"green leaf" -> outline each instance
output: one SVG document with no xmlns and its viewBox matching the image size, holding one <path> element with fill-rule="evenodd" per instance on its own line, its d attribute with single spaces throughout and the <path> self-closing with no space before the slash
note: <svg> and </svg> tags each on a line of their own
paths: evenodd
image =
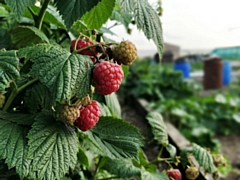
<svg viewBox="0 0 240 180">
<path fill-rule="evenodd" d="M 109 117 L 100 117 L 99 121 L 95 127 L 90 131 L 88 131 L 89 139 L 90 137 L 91 141 L 98 145 L 98 152 L 104 156 L 111 158 L 133 158 L 138 159 L 138 152 L 143 142 L 142 136 L 139 132 L 139 130 L 127 122 L 120 119 Z"/>
<path fill-rule="evenodd" d="M 90 34 L 88 30 L 89 30 L 85 23 L 81 20 L 78 20 L 73 24 L 71 29 L 73 29 L 76 33 L 78 36 L 79 32 L 83 32 L 81 33 L 88 35 L 86 36 L 90 36 Z"/>
<path fill-rule="evenodd" d="M 100 106 L 101 112 L 101 116 L 112 116 L 112 114 L 108 106 L 107 106 L 103 103 L 98 102 Z"/>
<path fill-rule="evenodd" d="M 222 94 L 217 94 L 215 97 L 215 101 L 222 104 L 226 104 L 227 102 L 227 101 L 226 97 Z"/>
<path fill-rule="evenodd" d="M 42 84 L 38 82 L 39 83 L 36 83 L 27 89 L 24 95 L 24 101 L 23 106 L 27 108 L 29 112 L 34 113 L 35 113 L 42 109 L 49 109 L 53 106 L 50 106 L 53 104 L 49 95 L 50 94 L 48 89 Z"/>
<path fill-rule="evenodd" d="M 110 109 L 114 117 L 121 118 L 121 109 L 120 104 L 117 97 L 116 93 L 111 93 L 110 95 L 106 95 L 105 98 L 106 104 Z"/>
<path fill-rule="evenodd" d="M 5 120 L 9 120 L 10 121 L 18 124 L 19 125 L 32 125 L 34 121 L 34 119 L 36 116 L 36 114 L 31 114 L 15 113 L 10 113 L 2 111 L 0 111 L 0 118 Z"/>
<path fill-rule="evenodd" d="M 55 0 L 55 1 L 57 8 L 62 16 L 67 28 L 70 28 L 75 21 L 80 18 L 87 12 L 89 11 L 100 2 L 102 1 L 100 0 Z"/>
<path fill-rule="evenodd" d="M 62 19 L 62 18 L 56 8 L 57 7 L 51 6 L 53 5 L 48 5 L 48 6 L 45 13 L 44 17 L 43 22 L 48 23 L 52 25 L 53 25 L 57 26 L 55 27 L 61 29 L 66 29 L 64 22 Z M 35 13 L 33 14 L 38 15 L 41 9 L 41 7 L 33 6 L 32 5 L 31 10 Z M 32 15 L 30 11 L 25 11 L 24 16 L 29 18 L 30 20 L 32 17 Z"/>
<path fill-rule="evenodd" d="M 142 169 L 141 175 L 141 179 L 148 180 L 169 180 L 168 175 L 167 177 L 166 173 L 160 172 L 150 172 L 143 170 Z"/>
<path fill-rule="evenodd" d="M 49 43 L 49 41 L 45 34 L 35 27 L 27 26 L 19 26 L 15 28 L 9 33 L 12 35 L 12 41 L 14 45 L 18 48 L 26 46 L 28 46 L 40 43 Z"/>
<path fill-rule="evenodd" d="M 182 149 L 180 153 L 180 160 L 183 167 L 184 168 L 186 168 L 188 163 L 188 151 L 190 150 L 186 149 Z"/>
<path fill-rule="evenodd" d="M 6 3 L 11 7 L 12 11 L 16 16 L 16 18 L 19 22 L 20 21 L 22 13 L 23 13 L 26 8 L 35 4 L 36 0 L 16 0 L 18 1 L 14 0 L 5 0 Z"/>
<path fill-rule="evenodd" d="M 34 64 L 30 73 L 31 75 L 39 78 L 40 82 L 47 86 L 50 90 L 53 101 L 61 102 L 64 100 L 69 100 L 75 95 L 79 96 L 80 99 L 86 96 L 90 91 L 91 70 L 93 66 L 91 59 L 87 56 L 76 54 L 72 54 L 67 50 L 55 45 L 40 44 L 32 48 L 27 57 L 34 62 Z"/>
<path fill-rule="evenodd" d="M 176 159 L 176 156 L 177 152 L 176 147 L 170 144 L 169 143 L 166 147 L 166 149 L 169 153 L 171 158 L 174 160 Z"/>
<path fill-rule="evenodd" d="M 114 9 L 112 15 L 111 20 L 115 20 L 119 22 L 124 25 L 125 28 L 127 29 L 129 25 L 130 24 L 133 17 L 132 18 L 132 14 L 126 14 L 124 13 L 120 10 Z"/>
<path fill-rule="evenodd" d="M 159 56 L 160 57 L 162 56 L 163 50 L 163 46 L 162 27 L 161 22 L 159 17 L 157 13 L 151 6 L 148 1 L 144 0 L 120 0 L 120 4 L 123 12 L 129 14 L 133 13 L 134 18 L 136 22 L 138 28 L 143 30 L 144 33 L 147 38 L 148 39 L 152 39 L 156 45 L 158 50 Z"/>
<path fill-rule="evenodd" d="M 164 122 L 162 116 L 157 112 L 150 112 L 146 117 L 146 118 L 151 126 L 152 128 L 152 132 L 154 136 L 154 139 L 160 144 L 168 145 L 169 141 L 168 140 L 168 136 Z"/>
<path fill-rule="evenodd" d="M 77 155 L 78 159 L 78 161 L 79 163 L 85 165 L 88 169 L 90 165 L 89 164 L 88 157 L 85 153 L 83 149 L 79 147 L 79 150 Z"/>
<path fill-rule="evenodd" d="M 0 27 L 0 40 L 1 38 L 0 45 L 0 49 L 10 49 L 11 47 L 11 37 L 8 30 L 2 27 Z M 0 13 L 1 15 L 1 11 Z"/>
<path fill-rule="evenodd" d="M 29 174 L 31 160 L 27 158 L 27 141 L 26 136 L 29 130 L 30 129 L 26 126 L 19 126 L 19 125 L 8 120 L 1 119 L 0 122 L 0 159 L 5 159 L 5 163 L 7 164 L 9 169 L 15 167 L 16 171 L 19 175 L 21 179 Z M 19 117 L 20 120 L 23 117 Z M 11 117 L 10 115 L 9 118 Z"/>
<path fill-rule="evenodd" d="M 5 9 L 7 8 L 3 6 L 5 5 L 0 4 L 0 17 L 5 17 L 9 16 L 9 13 L 7 9 Z"/>
<path fill-rule="evenodd" d="M 240 124 L 240 113 L 236 113 L 232 115 L 233 120 L 236 120 L 234 121 Z"/>
<path fill-rule="evenodd" d="M 140 175 L 141 171 L 141 169 L 134 166 L 131 159 L 111 159 L 107 158 L 107 160 L 104 165 L 103 168 L 112 174 L 114 174 L 121 178 L 128 178 L 132 177 L 136 175 Z"/>
<path fill-rule="evenodd" d="M 32 171 L 36 171 L 39 179 L 58 179 L 66 174 L 69 170 L 69 168 L 73 169 L 75 167 L 77 160 L 78 144 L 78 140 L 75 132 L 73 128 L 60 122 L 58 122 L 50 115 L 45 114 L 41 112 L 36 118 L 36 120 L 28 134 L 29 142 L 28 141 L 29 148 L 28 157 L 32 159 Z"/>
<path fill-rule="evenodd" d="M 213 173 L 215 169 L 214 166 L 213 160 L 211 154 L 205 149 L 196 144 L 193 144 L 193 148 L 192 151 L 191 151 L 194 156 L 198 162 L 200 166 L 201 166 L 207 171 L 205 172 L 212 173 Z"/>
<path fill-rule="evenodd" d="M 19 71 L 19 61 L 17 57 L 16 56 L 16 51 L 10 50 L 12 51 L 0 51 L 0 91 L 4 91 L 5 89 L 5 88 L 9 87 L 9 83 L 15 79 L 16 79 L 20 76 Z"/>
<path fill-rule="evenodd" d="M 100 29 L 103 24 L 111 17 L 113 9 L 114 9 L 115 4 L 115 0 L 102 0 L 94 7 L 88 12 L 83 15 L 82 19 L 86 24 L 89 29 Z"/>
</svg>

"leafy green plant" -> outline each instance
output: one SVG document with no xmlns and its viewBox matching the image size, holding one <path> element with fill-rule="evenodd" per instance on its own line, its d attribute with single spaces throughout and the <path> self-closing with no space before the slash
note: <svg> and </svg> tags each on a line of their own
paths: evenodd
<svg viewBox="0 0 240 180">
<path fill-rule="evenodd" d="M 149 123 L 155 128 L 154 134 L 158 143 L 167 149 L 170 154 L 170 158 L 164 160 L 160 153 L 155 162 L 149 162 L 142 149 L 143 143 L 143 138 L 138 129 L 121 118 L 121 109 L 116 94 L 102 95 L 97 92 L 96 84 L 93 79 L 94 68 L 103 61 L 116 64 L 111 55 L 111 49 L 119 43 L 107 39 L 107 33 L 114 33 L 104 24 L 109 20 L 113 20 L 125 26 L 127 31 L 132 23 L 143 31 L 147 39 L 152 39 L 156 45 L 161 56 L 163 47 L 161 23 L 157 12 L 144 0 L 83 0 L 79 1 L 63 0 L 44 0 L 38 1 L 32 0 L 20 1 L 6 0 L 0 4 L 0 49 L 0 169 L 0 179 L 118 179 L 169 179 L 166 173 L 158 169 L 156 162 L 166 161 L 170 165 L 177 160 L 175 147 L 169 144 L 166 131 L 163 122 L 158 122 L 160 115 L 150 115 Z M 101 115 L 92 129 L 84 131 L 74 124 L 80 117 L 83 112 L 80 108 L 91 105 L 92 101 L 97 101 L 101 111 Z M 209 173 L 213 172 L 211 160 L 207 158 L 208 166 L 203 162 L 202 155 L 206 156 L 206 151 L 197 146 L 192 150 L 186 150 L 186 152 L 196 154 L 200 163 Z M 78 42 L 81 38 L 93 44 L 78 48 Z M 129 67 L 117 65 L 117 68 L 123 69 L 126 76 Z M 90 51 L 90 56 L 82 53 L 86 50 Z M 70 47 L 74 39 L 75 41 L 72 50 Z M 124 81 L 128 81 L 127 77 Z"/>
<path fill-rule="evenodd" d="M 154 102 L 161 100 L 180 99 L 189 97 L 194 96 L 195 93 L 199 91 L 200 87 L 196 84 L 190 80 L 184 80 L 180 71 L 173 71 L 173 69 L 165 68 L 165 65 L 152 65 L 150 61 L 143 61 L 139 60 L 134 63 L 129 69 L 129 74 L 126 80 L 123 84 L 121 88 L 122 92 L 121 93 L 129 96 L 131 95 L 148 100 L 149 102 L 153 101 Z"/>
<path fill-rule="evenodd" d="M 19 179 L 75 179 L 96 179 L 116 177 L 123 178 L 135 176 L 144 177 L 161 177 L 167 179 L 166 174 L 155 169 L 132 168 L 130 161 L 139 164 L 147 160 L 141 149 L 143 139 L 137 128 L 122 119 L 119 105 L 115 95 L 97 95 L 92 80 L 92 75 L 95 64 L 99 62 L 101 58 L 107 61 L 112 57 L 105 51 L 118 43 L 107 40 L 105 34 L 113 32 L 104 24 L 109 20 L 113 20 L 122 24 L 128 29 L 133 20 L 137 27 L 143 31 L 147 39 L 153 39 L 161 55 L 163 45 L 161 23 L 157 13 L 146 0 L 119 1 L 111 0 L 83 0 L 79 1 L 63 0 L 52 1 L 48 0 L 38 1 L 32 0 L 20 1 L 6 0 L 0 4 L 0 49 L 0 97 L 1 101 L 0 122 L 0 178 Z M 84 106 L 89 99 L 98 101 L 102 110 L 101 115 L 95 127 L 88 131 L 84 132 L 78 129 L 73 122 L 66 121 L 62 122 L 62 118 L 68 116 L 72 107 L 77 107 L 80 112 L 80 106 Z M 77 49 L 77 43 L 75 43 L 72 53 L 69 46 L 73 40 L 82 38 L 87 41 L 93 41 L 93 45 Z M 97 51 L 98 55 L 93 54 L 96 62 L 92 61 L 91 57 L 80 53 L 84 50 L 92 50 L 92 48 Z M 113 166 L 120 167 L 125 166 L 124 173 L 115 172 Z M 61 113 L 61 109 L 68 110 Z"/>
</svg>

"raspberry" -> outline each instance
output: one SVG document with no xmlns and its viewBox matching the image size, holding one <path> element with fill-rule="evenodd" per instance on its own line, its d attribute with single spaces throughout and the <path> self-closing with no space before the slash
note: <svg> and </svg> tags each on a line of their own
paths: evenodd
<svg viewBox="0 0 240 180">
<path fill-rule="evenodd" d="M 79 107 L 77 106 L 72 106 L 68 105 L 64 104 L 66 105 L 61 105 L 59 109 L 58 119 L 63 122 L 70 124 L 74 122 L 80 115 Z"/>
<path fill-rule="evenodd" d="M 109 61 L 102 61 L 96 65 L 93 71 L 93 80 L 95 84 L 96 89 L 100 94 L 107 95 L 118 90 L 120 86 L 122 80 L 124 76 L 121 66 L 117 64 L 108 62 Z"/>
<path fill-rule="evenodd" d="M 99 119 L 101 111 L 100 112 L 100 107 L 97 101 L 92 101 L 92 103 L 86 106 L 82 106 L 80 109 L 80 117 L 75 121 L 74 125 L 78 127 L 80 130 L 85 131 L 92 129 L 95 126 Z"/>
<path fill-rule="evenodd" d="M 221 166 L 225 166 L 226 165 L 226 161 L 223 156 L 224 155 L 218 154 L 212 154 L 213 161 L 214 163 L 217 167 L 223 165 Z"/>
<path fill-rule="evenodd" d="M 182 178 L 181 171 L 180 173 L 179 169 L 170 169 L 168 170 L 167 171 L 167 175 L 168 175 L 170 179 L 175 180 L 181 180 Z"/>
<path fill-rule="evenodd" d="M 137 51 L 136 47 L 132 42 L 128 41 L 122 41 L 121 43 L 113 48 L 113 57 L 118 63 L 123 64 L 128 66 L 132 64 L 137 57 Z"/>
<path fill-rule="evenodd" d="M 97 56 L 97 52 L 95 51 L 96 49 L 97 48 L 93 47 L 92 48 L 80 51 L 80 52 L 77 53 L 79 54 L 86 55 L 90 56 L 91 60 L 94 62 L 96 61 L 96 57 L 95 59 L 94 55 Z M 87 41 L 83 39 L 80 39 L 77 41 L 76 50 L 78 50 L 82 48 L 93 45 L 93 44 L 91 41 Z M 71 42 L 70 51 L 73 52 L 76 41 L 77 40 L 74 40 Z"/>
<path fill-rule="evenodd" d="M 188 167 L 185 172 L 186 176 L 188 180 L 194 180 L 199 176 L 199 172 L 197 168 L 195 167 Z"/>
</svg>

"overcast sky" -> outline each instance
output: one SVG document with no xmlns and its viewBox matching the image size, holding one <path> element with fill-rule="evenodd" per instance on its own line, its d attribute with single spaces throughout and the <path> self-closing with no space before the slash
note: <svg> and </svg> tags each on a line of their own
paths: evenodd
<svg viewBox="0 0 240 180">
<path fill-rule="evenodd" d="M 175 44 L 180 46 L 182 50 L 190 49 L 197 49 L 201 50 L 209 49 L 209 50 L 213 49 L 217 47 L 234 46 L 240 45 L 240 0 L 162 0 L 163 14 L 160 18 L 162 23 L 164 41 L 170 43 Z M 153 42 L 146 39 L 142 32 L 140 32 L 135 28 L 133 29 L 133 33 L 131 36 L 127 35 L 124 28 L 119 26 L 114 29 L 119 35 L 119 37 L 115 37 L 116 40 L 124 39 L 128 39 L 132 41 L 136 44 L 139 51 L 144 50 L 152 50 L 156 48 Z M 149 0 L 150 4 L 156 4 L 157 0 Z"/>
</svg>

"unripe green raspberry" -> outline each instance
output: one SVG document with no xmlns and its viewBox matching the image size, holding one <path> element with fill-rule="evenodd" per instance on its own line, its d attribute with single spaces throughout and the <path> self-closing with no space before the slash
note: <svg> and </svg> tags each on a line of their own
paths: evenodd
<svg viewBox="0 0 240 180">
<path fill-rule="evenodd" d="M 70 124 L 74 123 L 76 119 L 80 116 L 80 113 L 79 106 L 72 106 L 68 105 L 64 104 L 66 105 L 61 105 L 59 109 L 58 116 L 58 120 L 59 120 L 66 123 Z"/>
<path fill-rule="evenodd" d="M 137 57 L 137 51 L 136 47 L 132 42 L 128 41 L 122 41 L 119 45 L 115 46 L 112 51 L 113 55 L 113 58 L 120 64 L 126 65 L 128 66 L 132 64 Z"/>
<path fill-rule="evenodd" d="M 187 180 L 188 179 L 189 180 L 193 180 L 197 179 L 198 175 L 199 177 L 199 172 L 197 168 L 195 167 L 188 167 L 185 172 Z"/>
</svg>

